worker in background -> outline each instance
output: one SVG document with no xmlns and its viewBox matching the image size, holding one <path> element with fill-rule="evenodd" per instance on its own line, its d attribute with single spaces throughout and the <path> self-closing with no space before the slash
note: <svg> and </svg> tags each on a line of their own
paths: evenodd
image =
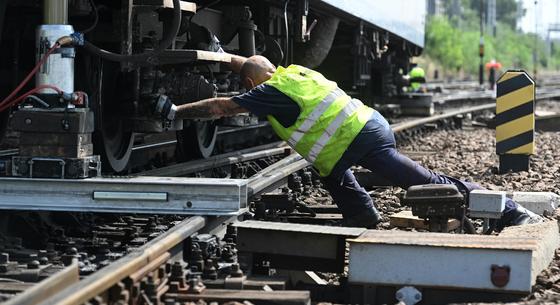
<svg viewBox="0 0 560 305">
<path fill-rule="evenodd" d="M 394 135 L 388 123 L 380 113 L 349 96 L 332 81 L 315 71 L 298 65 L 276 68 L 266 57 L 254 56 L 247 59 L 233 55 L 231 66 L 232 70 L 241 74 L 241 80 L 247 92 L 239 96 L 210 98 L 198 102 L 176 106 L 162 95 L 155 109 L 164 119 L 214 119 L 246 112 L 251 112 L 267 118 L 275 132 L 297 152 L 310 162 L 323 178 L 324 185 L 343 214 L 345 225 L 350 226 L 373 228 L 380 222 L 381 218 L 368 193 L 357 182 L 349 167 L 357 164 L 377 173 L 404 190 L 413 185 L 430 184 L 454 184 L 465 193 L 482 188 L 475 184 L 462 181 L 430 171 L 397 151 Z M 499 229 L 507 226 L 539 221 L 539 217 L 508 199 L 504 215 L 497 225 Z"/>
<path fill-rule="evenodd" d="M 485 66 L 488 71 L 489 75 L 488 79 L 489 83 L 489 88 L 490 90 L 494 90 L 495 86 L 496 78 L 497 71 L 501 69 L 502 65 L 494 59 L 487 63 L 486 64 Z"/>
<path fill-rule="evenodd" d="M 407 77 L 409 84 L 408 89 L 407 87 L 407 92 L 412 93 L 425 93 L 426 89 L 424 85 L 422 85 L 426 83 L 425 75 L 425 71 L 421 67 L 415 66 L 409 72 L 407 76 Z"/>
</svg>

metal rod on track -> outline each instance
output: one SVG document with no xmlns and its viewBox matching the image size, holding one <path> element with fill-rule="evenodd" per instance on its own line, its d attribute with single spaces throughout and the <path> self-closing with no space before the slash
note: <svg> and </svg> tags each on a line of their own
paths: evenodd
<svg viewBox="0 0 560 305">
<path fill-rule="evenodd" d="M 304 160 L 301 156 L 295 154 L 276 163 L 265 169 L 266 173 L 262 175 L 262 172 L 255 176 L 249 179 L 248 195 L 251 196 L 257 195 L 272 190 L 285 182 L 284 180 L 291 175 L 291 174 L 311 165 L 308 161 Z"/>
<path fill-rule="evenodd" d="M 129 254 L 81 281 L 68 287 L 59 293 L 39 304 L 42 305 L 80 305 L 84 303 L 108 289 L 120 281 L 131 275 L 158 258 L 168 251 L 205 226 L 206 220 L 204 217 L 197 216 L 186 219 L 165 233 L 141 247 L 133 251 Z"/>
</svg>

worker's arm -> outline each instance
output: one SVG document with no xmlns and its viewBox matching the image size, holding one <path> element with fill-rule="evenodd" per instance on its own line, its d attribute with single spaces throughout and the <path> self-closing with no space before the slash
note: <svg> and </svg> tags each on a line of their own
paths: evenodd
<svg viewBox="0 0 560 305">
<path fill-rule="evenodd" d="M 160 98 L 156 107 L 156 112 L 159 113 L 161 117 L 168 120 L 181 119 L 215 119 L 228 116 L 232 116 L 239 113 L 248 112 L 247 110 L 241 107 L 229 97 L 223 97 L 211 98 L 192 103 L 176 106 L 166 97 L 164 98 Z"/>
<path fill-rule="evenodd" d="M 168 120 L 181 119 L 208 119 L 234 115 L 239 113 L 248 112 L 248 111 L 237 104 L 230 98 L 212 98 L 192 103 L 179 106 L 174 105 L 166 96 L 163 95 L 158 98 L 156 105 L 156 113 L 159 113 L 161 117 Z M 238 55 L 230 54 L 231 58 L 229 65 L 230 69 L 236 73 L 240 73 L 241 69 L 247 58 Z"/>
<path fill-rule="evenodd" d="M 231 61 L 229 64 L 230 69 L 234 72 L 236 73 L 240 73 L 242 65 L 244 64 L 247 59 L 248 58 L 242 57 L 244 56 L 235 55 L 231 54 Z"/>
<path fill-rule="evenodd" d="M 192 103 L 181 105 L 177 107 L 176 119 L 215 119 L 230 116 L 248 111 L 241 107 L 230 98 L 228 97 L 220 97 L 216 98 L 211 98 Z"/>
</svg>

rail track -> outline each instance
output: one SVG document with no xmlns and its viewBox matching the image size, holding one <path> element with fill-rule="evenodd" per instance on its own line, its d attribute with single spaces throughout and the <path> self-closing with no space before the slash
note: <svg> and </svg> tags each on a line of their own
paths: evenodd
<svg viewBox="0 0 560 305">
<path fill-rule="evenodd" d="M 9 304 L 172 304 L 197 301 L 203 299 L 209 302 L 249 301 L 255 304 L 307 304 L 311 298 L 309 292 L 283 290 L 289 285 L 283 277 L 249 278 L 241 271 L 236 251 L 236 228 L 227 225 L 238 220 L 240 216 L 181 216 L 95 215 L 68 213 L 62 216 L 52 213 L 15 212 L 4 216 L 9 223 L 19 227 L 42 228 L 46 232 L 32 232 L 28 235 L 38 234 L 33 242 L 2 235 L 0 273 L 10 277 L 0 276 L 0 299 Z M 258 218 L 264 216 L 258 208 L 263 199 L 291 204 L 275 210 L 285 221 L 326 224 L 342 219 L 335 206 L 304 205 L 295 198 L 289 198 L 284 194 L 261 195 L 286 185 L 304 194 L 320 184 L 315 174 L 307 169 L 309 163 L 279 142 L 216 156 L 203 160 L 189 161 L 142 172 L 141 176 L 162 176 L 169 177 L 213 175 L 219 177 L 247 179 L 247 192 L 250 200 L 257 200 L 256 210 L 250 210 Z M 483 102 L 493 98 L 487 94 L 467 97 L 479 104 L 474 106 L 442 110 L 439 114 L 429 117 L 402 120 L 391 125 L 396 134 L 417 135 L 413 130 L 431 130 L 435 127 L 460 128 L 466 115 L 492 111 L 496 104 Z M 546 90 L 539 93 L 538 100 L 556 99 L 560 95 L 560 91 Z M 0 157 L 17 154 L 16 150 L 0 150 Z M 34 249 L 25 243 L 42 245 L 45 249 Z M 466 97 L 459 96 L 448 101 L 464 101 Z M 221 239 L 213 235 L 218 232 L 226 233 Z M 154 147 L 139 147 L 138 151 Z M 238 290 L 250 287 L 254 290 Z M 156 147 L 174 144 L 168 143 Z"/>
</svg>

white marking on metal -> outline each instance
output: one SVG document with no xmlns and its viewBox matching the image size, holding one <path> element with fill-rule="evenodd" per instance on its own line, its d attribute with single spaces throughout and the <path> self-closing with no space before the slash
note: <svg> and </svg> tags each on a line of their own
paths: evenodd
<svg viewBox="0 0 560 305">
<path fill-rule="evenodd" d="M 136 200 L 159 201 L 167 201 L 168 197 L 168 193 L 159 193 L 137 192 L 109 192 L 97 191 L 93 193 L 93 199 L 96 200 Z"/>
</svg>

